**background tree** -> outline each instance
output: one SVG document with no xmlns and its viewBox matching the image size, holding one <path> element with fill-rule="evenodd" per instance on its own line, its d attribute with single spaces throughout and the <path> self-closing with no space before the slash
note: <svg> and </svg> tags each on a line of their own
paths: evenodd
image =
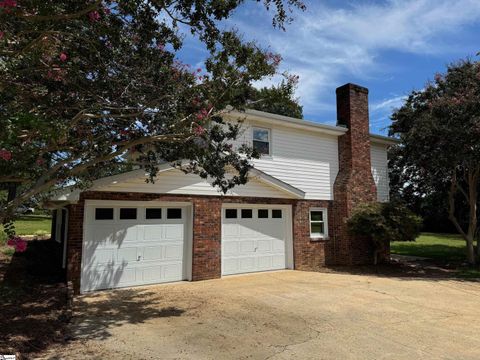
<svg viewBox="0 0 480 360">
<path fill-rule="evenodd" d="M 238 135 L 239 124 L 224 125 L 221 115 L 227 105 L 243 110 L 252 83 L 275 74 L 281 58 L 254 43 L 242 41 L 235 29 L 225 29 L 221 21 L 227 19 L 244 0 L 219 1 L 215 0 L 23 0 L 0 0 L 0 187 L 22 184 L 10 200 L 0 203 L 0 222 L 11 221 L 16 207 L 34 197 L 39 197 L 53 188 L 68 184 L 84 186 L 91 181 L 124 165 L 126 152 L 137 152 L 136 161 L 148 170 L 153 181 L 159 161 L 168 161 L 188 172 L 212 178 L 213 184 L 224 191 L 247 180 L 250 159 L 257 154 L 245 147 L 235 151 L 228 143 Z M 209 54 L 202 68 L 195 69 L 179 61 L 176 56 L 186 36 L 194 36 L 203 43 Z M 273 25 L 282 28 L 290 19 L 287 8 L 305 8 L 300 0 L 263 0 L 264 6 L 273 10 Z M 234 177 L 226 177 L 226 169 L 232 169 Z M 188 160 L 187 164 L 176 162 L 180 159 Z"/>
<path fill-rule="evenodd" d="M 467 60 L 450 65 L 445 74 L 437 74 L 433 82 L 428 83 L 423 91 L 413 91 L 400 109 L 393 113 L 390 134 L 400 137 L 401 144 L 392 150 L 391 161 L 394 170 L 392 181 L 401 197 L 435 199 L 440 193 L 448 207 L 448 216 L 458 232 L 465 239 L 467 247 L 467 259 L 470 264 L 474 264 L 480 254 L 478 243 L 478 196 L 480 181 L 480 63 Z M 475 254 L 475 240 L 477 240 L 477 254 Z"/>
<path fill-rule="evenodd" d="M 290 76 L 286 75 L 286 80 L 284 80 L 277 86 L 265 87 L 258 89 L 252 87 L 250 91 L 247 95 L 247 107 L 253 109 L 300 119 L 303 119 L 303 108 L 299 103 L 299 99 L 295 97 L 295 91 L 298 80 L 298 76 Z"/>
</svg>

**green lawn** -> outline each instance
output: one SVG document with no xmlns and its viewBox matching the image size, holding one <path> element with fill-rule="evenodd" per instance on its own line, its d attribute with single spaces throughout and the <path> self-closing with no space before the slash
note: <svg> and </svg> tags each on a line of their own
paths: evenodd
<svg viewBox="0 0 480 360">
<path fill-rule="evenodd" d="M 26 215 L 21 217 L 15 221 L 15 230 L 18 235 L 34 235 L 38 231 L 49 234 L 51 231 L 51 217 L 46 216 L 32 215 Z"/>
<path fill-rule="evenodd" d="M 391 242 L 391 253 L 394 254 L 417 256 L 430 258 L 436 260 L 440 260 L 450 262 L 463 262 L 466 256 L 465 249 L 465 242 L 459 235 L 453 234 L 445 234 L 423 233 L 413 242 Z"/>
</svg>

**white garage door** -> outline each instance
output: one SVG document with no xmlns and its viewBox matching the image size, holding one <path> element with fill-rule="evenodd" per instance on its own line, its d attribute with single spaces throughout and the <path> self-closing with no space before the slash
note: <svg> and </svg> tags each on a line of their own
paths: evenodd
<svg viewBox="0 0 480 360">
<path fill-rule="evenodd" d="M 183 205 L 167 204 L 162 206 L 151 204 L 137 205 L 139 203 L 87 201 L 85 211 L 84 236 L 82 259 L 81 291 L 122 287 L 183 280 L 187 278 L 186 254 L 187 224 L 189 213 L 189 208 Z"/>
<path fill-rule="evenodd" d="M 224 275 L 293 268 L 293 255 L 291 229 L 291 206 L 255 205 L 245 205 L 225 205 L 222 211 L 222 274 Z"/>
</svg>

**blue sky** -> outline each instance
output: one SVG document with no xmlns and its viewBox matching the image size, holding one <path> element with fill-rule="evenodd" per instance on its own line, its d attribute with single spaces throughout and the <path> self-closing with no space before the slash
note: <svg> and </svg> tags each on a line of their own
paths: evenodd
<svg viewBox="0 0 480 360">
<path fill-rule="evenodd" d="M 480 0 L 400 0 L 378 1 L 341 1 L 303 0 L 307 6 L 306 12 L 297 11 L 293 13 L 294 20 L 284 31 L 271 27 L 271 14 L 252 1 L 240 7 L 232 18 L 223 24 L 226 28 L 234 26 L 243 34 L 245 40 L 254 40 L 263 46 L 281 54 L 283 58 L 280 70 L 301 76 L 296 94 L 304 108 L 304 119 L 335 125 L 336 114 L 335 106 L 335 88 L 347 82 L 352 82 L 370 88 L 370 112 L 371 132 L 385 135 L 392 109 L 401 105 L 403 97 L 414 89 L 421 89 L 428 80 L 433 78 L 435 72 L 443 72 L 448 64 L 458 59 L 469 57 L 477 59 L 476 53 L 480 51 Z M 205 59 L 206 53 L 198 43 L 187 39 L 180 56 L 184 61 L 197 66 Z M 275 83 L 278 78 L 264 80 L 259 86 Z"/>
</svg>

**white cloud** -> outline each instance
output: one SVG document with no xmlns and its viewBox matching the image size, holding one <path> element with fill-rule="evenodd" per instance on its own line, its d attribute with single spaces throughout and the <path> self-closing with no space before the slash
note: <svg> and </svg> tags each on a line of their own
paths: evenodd
<svg viewBox="0 0 480 360">
<path fill-rule="evenodd" d="M 375 112 L 383 111 L 387 110 L 389 111 L 396 108 L 399 108 L 403 103 L 406 98 L 406 96 L 394 96 L 394 97 L 382 100 L 382 101 L 370 104 L 370 111 Z"/>
<path fill-rule="evenodd" d="M 367 79 L 385 78 L 389 65 L 379 61 L 381 51 L 390 50 L 419 54 L 439 54 L 448 53 L 454 46 L 458 49 L 462 46 L 459 35 L 464 27 L 478 22 L 480 18 L 480 0 L 391 0 L 380 3 L 362 2 L 340 9 L 311 3 L 306 12 L 295 12 L 293 23 L 287 27 L 287 32 L 272 31 L 267 27 L 269 21 L 265 13 L 251 14 L 247 17 L 235 22 L 240 31 L 246 34 L 246 38 L 258 40 L 262 44 L 269 45 L 273 51 L 281 53 L 284 59 L 283 69 L 299 75 L 300 81 L 297 94 L 300 98 L 306 113 L 313 114 L 327 109 L 332 110 L 335 105 L 331 103 L 321 103 L 322 99 L 327 100 L 332 97 L 332 89 L 341 84 L 343 78 Z M 388 109 L 401 103 L 402 96 L 397 96 L 371 106 L 375 113 Z M 258 26 L 264 22 L 266 27 Z"/>
</svg>

